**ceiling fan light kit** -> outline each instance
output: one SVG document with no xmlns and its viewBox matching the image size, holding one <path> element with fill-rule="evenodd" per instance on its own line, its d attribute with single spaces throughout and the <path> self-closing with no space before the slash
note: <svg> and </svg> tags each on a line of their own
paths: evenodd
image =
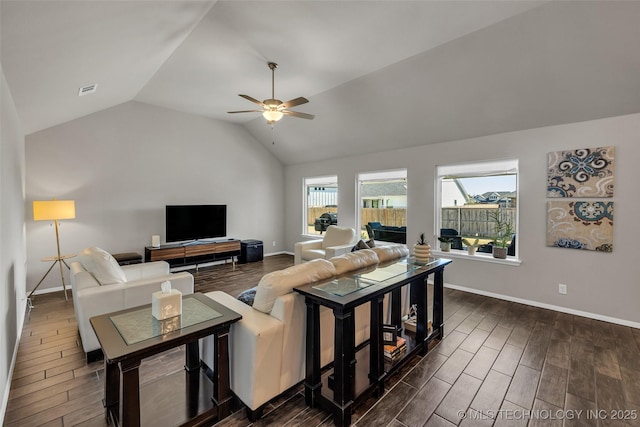
<svg viewBox="0 0 640 427">
<path fill-rule="evenodd" d="M 269 62 L 268 65 L 272 72 L 272 97 L 261 102 L 258 100 L 250 96 L 241 94 L 239 96 L 261 106 L 264 110 L 253 110 L 233 111 L 227 112 L 232 114 L 236 113 L 257 112 L 261 112 L 268 124 L 273 124 L 281 119 L 284 115 L 311 120 L 315 117 L 314 115 L 288 110 L 286 109 L 309 102 L 306 98 L 300 97 L 284 102 L 275 98 L 274 90 L 275 82 L 275 69 L 277 68 L 277 64 L 273 62 Z"/>
</svg>

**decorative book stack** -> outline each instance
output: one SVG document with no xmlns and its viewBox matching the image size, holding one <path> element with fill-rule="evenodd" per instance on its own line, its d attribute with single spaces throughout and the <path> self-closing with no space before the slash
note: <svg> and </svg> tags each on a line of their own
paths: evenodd
<svg viewBox="0 0 640 427">
<path fill-rule="evenodd" d="M 402 337 L 397 337 L 396 345 L 384 345 L 384 355 L 385 359 L 393 362 L 402 357 L 406 351 L 406 339 Z"/>
</svg>

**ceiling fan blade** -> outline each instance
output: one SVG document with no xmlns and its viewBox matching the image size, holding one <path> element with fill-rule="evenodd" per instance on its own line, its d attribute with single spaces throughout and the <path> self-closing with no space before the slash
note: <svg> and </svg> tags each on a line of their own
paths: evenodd
<svg viewBox="0 0 640 427">
<path fill-rule="evenodd" d="M 309 102 L 307 98 L 301 97 L 299 97 L 285 102 L 279 105 L 278 108 L 282 109 L 283 108 L 289 108 L 307 103 Z"/>
<path fill-rule="evenodd" d="M 283 110 L 285 111 L 281 111 L 283 114 L 288 115 L 293 117 L 302 118 L 310 120 L 314 119 L 315 115 L 300 112 Z"/>
<path fill-rule="evenodd" d="M 265 105 L 260 101 L 250 96 L 242 94 L 239 95 L 239 96 L 244 98 L 259 105 L 264 107 Z"/>
<path fill-rule="evenodd" d="M 244 110 L 240 111 L 229 111 L 228 113 L 240 113 L 257 112 L 261 113 L 264 111 L 262 110 Z"/>
</svg>

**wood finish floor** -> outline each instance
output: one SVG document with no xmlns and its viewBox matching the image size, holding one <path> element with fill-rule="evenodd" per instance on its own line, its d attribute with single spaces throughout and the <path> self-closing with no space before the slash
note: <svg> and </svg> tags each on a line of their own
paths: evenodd
<svg viewBox="0 0 640 427">
<path fill-rule="evenodd" d="M 359 426 L 563 426 L 640 425 L 640 330 L 448 289 L 445 293 L 445 338 L 423 358 L 416 358 L 388 382 L 384 396 L 377 401 L 369 400 L 358 409 L 352 420 Z M 34 308 L 23 329 L 4 422 L 4 426 L 106 426 L 101 400 L 103 391 L 103 362 L 85 363 L 71 301 L 65 302 L 61 293 L 36 296 Z M 203 268 L 194 273 L 197 291 L 223 290 L 235 295 L 242 290 L 255 285 L 263 274 L 293 264 L 292 256 L 280 255 L 266 258 L 264 262 L 240 265 L 234 272 L 229 264 Z M 263 418 L 253 426 L 327 426 L 333 423 L 328 413 L 304 406 L 303 388 L 299 385 L 268 403 Z M 166 374 L 182 369 L 184 353 L 180 348 L 142 361 L 141 382 L 146 383 Z M 216 426 L 249 426 L 244 410 L 237 407 L 236 412 Z M 611 416 L 625 417 L 629 419 L 615 420 Z"/>
</svg>

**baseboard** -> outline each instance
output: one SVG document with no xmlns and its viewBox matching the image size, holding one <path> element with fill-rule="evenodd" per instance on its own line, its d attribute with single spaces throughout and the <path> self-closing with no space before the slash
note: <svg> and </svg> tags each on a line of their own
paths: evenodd
<svg viewBox="0 0 640 427">
<path fill-rule="evenodd" d="M 22 317 L 22 321 L 18 328 L 21 332 L 14 344 L 14 348 L 10 366 L 7 375 L 7 381 L 4 392 L 2 402 L 0 408 L 0 421 L 5 419 L 6 411 L 8 403 L 9 395 L 11 387 L 15 365 L 22 332 L 24 327 L 25 316 L 26 316 L 29 310 L 27 306 L 24 313 L 26 314 Z M 26 305 L 26 298 L 25 300 L 25 307 Z"/>
<path fill-rule="evenodd" d="M 508 301 L 542 308 L 593 319 L 635 328 L 640 329 L 640 323 L 631 321 L 583 311 L 539 302 L 486 291 L 450 284 L 445 284 L 444 287 L 485 296 L 491 297 Z"/>
</svg>

